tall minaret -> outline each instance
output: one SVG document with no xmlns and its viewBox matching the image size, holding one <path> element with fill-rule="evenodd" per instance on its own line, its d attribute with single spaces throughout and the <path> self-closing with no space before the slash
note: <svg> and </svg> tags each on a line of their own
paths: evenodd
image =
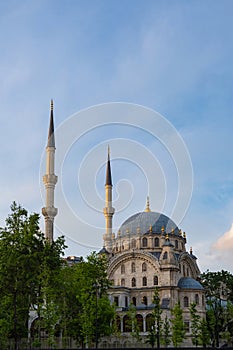
<svg viewBox="0 0 233 350">
<path fill-rule="evenodd" d="M 53 100 L 51 100 L 50 117 L 50 121 L 48 137 L 48 141 L 46 149 L 46 173 L 43 177 L 43 181 L 45 185 L 46 193 L 46 206 L 42 209 L 42 213 L 45 218 L 45 236 L 47 240 L 51 243 L 53 242 L 53 230 L 54 218 L 57 214 L 57 208 L 54 207 L 54 192 L 55 186 L 57 182 L 57 177 L 54 173 L 55 165 L 55 141 L 54 132 L 53 109 Z"/>
<path fill-rule="evenodd" d="M 108 155 L 106 171 L 105 193 L 105 200 L 106 206 L 103 210 L 106 222 L 106 232 L 104 235 L 104 246 L 110 253 L 112 249 L 112 238 L 114 238 L 114 236 L 112 232 L 112 218 L 115 211 L 115 210 L 112 206 L 112 180 L 111 173 L 110 154 L 110 150 L 108 145 Z"/>
</svg>

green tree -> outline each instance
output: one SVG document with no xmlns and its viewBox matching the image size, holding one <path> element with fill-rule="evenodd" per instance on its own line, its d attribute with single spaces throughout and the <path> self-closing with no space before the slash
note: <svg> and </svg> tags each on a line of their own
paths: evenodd
<svg viewBox="0 0 233 350">
<path fill-rule="evenodd" d="M 55 343 L 55 336 L 56 326 L 61 318 L 61 314 L 59 306 L 60 302 L 61 293 L 63 289 L 64 280 L 61 277 L 61 272 L 63 268 L 64 262 L 62 258 L 65 246 L 64 237 L 59 237 L 51 243 L 44 239 L 42 249 L 39 255 L 40 262 L 40 266 L 36 289 L 36 296 L 31 307 L 34 307 L 38 316 L 38 328 L 37 339 L 40 344 L 40 326 L 42 325 L 46 330 L 48 334 L 48 340 L 49 346 L 53 346 Z"/>
<path fill-rule="evenodd" d="M 159 292 L 158 288 L 155 288 L 153 296 L 152 302 L 154 306 L 153 307 L 152 315 L 147 338 L 147 343 L 148 343 L 153 347 L 154 347 L 156 343 L 158 349 L 159 347 L 160 349 L 160 340 L 161 334 L 162 320 L 161 316 L 162 312 L 160 303 Z"/>
<path fill-rule="evenodd" d="M 63 348 L 69 347 L 69 339 L 71 338 L 76 339 L 79 343 L 82 340 L 78 338 L 81 331 L 80 324 L 80 312 L 81 308 L 80 301 L 77 297 L 77 292 L 80 286 L 80 282 L 77 278 L 77 274 L 76 271 L 77 265 L 72 266 L 68 266 L 64 265 L 60 272 L 58 279 L 61 281 L 59 291 L 60 296 L 57 300 L 57 305 L 59 309 L 58 313 L 60 316 L 59 324 L 60 330 L 61 339 Z"/>
<path fill-rule="evenodd" d="M 171 341 L 171 336 L 170 329 L 171 329 L 169 320 L 168 319 L 167 315 L 166 315 L 163 323 L 161 335 L 162 336 L 161 339 L 162 344 L 166 347 L 168 347 L 170 345 Z"/>
<path fill-rule="evenodd" d="M 39 230 L 39 214 L 34 214 L 28 215 L 27 211 L 19 205 L 13 202 L 10 214 L 6 220 L 6 226 L 0 229 L 0 307 L 0 334 L 5 334 L 4 341 L 14 338 L 14 348 L 18 350 L 21 340 L 28 337 L 28 329 L 29 311 L 35 309 L 40 318 L 40 308 L 46 308 L 44 291 L 46 286 L 51 285 L 51 276 L 56 274 L 55 261 L 59 262 L 59 267 L 61 267 L 61 261 L 60 254 L 65 241 L 61 238 L 50 245 Z"/>
<path fill-rule="evenodd" d="M 132 302 L 129 306 L 127 313 L 128 319 L 128 326 L 130 330 L 131 328 L 131 334 L 134 340 L 138 342 L 140 342 L 141 341 L 140 330 L 137 318 L 137 313 L 135 305 L 133 305 Z"/>
<path fill-rule="evenodd" d="M 13 202 L 11 209 L 11 213 L 6 220 L 6 227 L 0 229 L 0 297 L 1 316 L 0 325 L 3 329 L 0 332 L 7 329 L 7 338 L 14 338 L 14 348 L 17 349 L 22 338 L 27 336 L 28 326 L 27 328 L 29 311 L 31 303 L 35 295 L 34 291 L 34 287 L 36 283 L 37 273 L 37 265 L 34 253 L 37 249 L 41 237 L 39 233 L 39 225 L 38 227 L 39 217 L 37 214 L 28 215 L 27 211 L 19 205 Z"/>
<path fill-rule="evenodd" d="M 207 272 L 203 273 L 201 276 L 201 282 L 205 289 L 205 293 L 207 298 L 214 298 L 224 300 L 228 300 L 232 302 L 233 302 L 233 275 L 227 271 L 222 270 L 222 271 L 215 272 L 211 272 L 207 270 Z"/>
<path fill-rule="evenodd" d="M 233 274 L 223 270 L 218 272 L 213 272 L 207 271 L 201 275 L 201 281 L 204 287 L 207 301 L 207 314 L 206 318 L 211 339 L 212 346 L 219 347 L 220 341 L 220 336 L 223 338 L 228 336 L 226 331 L 228 327 L 228 322 L 229 322 L 227 314 L 226 301 L 233 303 Z"/>
<path fill-rule="evenodd" d="M 210 334 L 208 329 L 208 325 L 206 320 L 204 317 L 200 322 L 200 331 L 198 337 L 200 345 L 204 347 L 205 349 L 210 343 Z"/>
<path fill-rule="evenodd" d="M 154 305 L 153 311 L 152 314 L 154 318 L 155 322 L 154 327 L 155 325 L 156 332 L 156 336 L 157 348 L 160 348 L 160 337 L 162 321 L 161 316 L 162 312 L 160 303 L 159 292 L 158 288 L 155 288 L 155 289 L 152 301 Z"/>
<path fill-rule="evenodd" d="M 191 319 L 191 325 L 192 337 L 192 341 L 193 345 L 198 346 L 199 335 L 200 331 L 200 316 L 197 311 L 195 303 L 191 303 L 189 308 Z"/>
<path fill-rule="evenodd" d="M 172 322 L 172 339 L 173 343 L 176 348 L 182 343 L 185 337 L 185 332 L 183 318 L 183 313 L 179 302 L 178 302 L 171 311 L 172 315 L 171 324 Z"/>
<path fill-rule="evenodd" d="M 229 346 L 232 346 L 233 344 L 233 306 L 232 302 L 228 301 L 222 308 L 222 318 L 224 321 L 223 320 L 222 330 L 220 334 L 221 339 Z"/>
<path fill-rule="evenodd" d="M 115 311 L 114 305 L 111 305 L 107 294 L 110 283 L 107 277 L 107 262 L 105 257 L 94 252 L 86 258 L 88 260 L 81 260 L 81 262 L 71 267 L 65 267 L 65 270 L 70 269 L 71 280 L 66 280 L 66 287 L 63 292 L 63 300 L 60 306 L 61 311 L 63 307 L 63 319 L 61 325 L 63 330 L 65 326 L 65 330 L 66 334 L 72 336 L 82 347 L 92 345 L 90 344 L 95 343 L 95 347 L 98 347 L 98 343 L 100 338 L 105 335 L 110 335 L 112 331 L 111 322 L 114 319 Z M 67 293 L 68 289 L 71 293 Z"/>
<path fill-rule="evenodd" d="M 149 330 L 146 341 L 146 343 L 150 344 L 153 349 L 156 343 L 156 333 L 157 333 L 155 328 L 153 325 Z"/>
</svg>

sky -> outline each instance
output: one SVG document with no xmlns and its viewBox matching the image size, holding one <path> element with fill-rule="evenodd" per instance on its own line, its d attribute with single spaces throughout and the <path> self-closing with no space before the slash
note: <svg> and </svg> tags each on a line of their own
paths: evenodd
<svg viewBox="0 0 233 350">
<path fill-rule="evenodd" d="M 101 249 L 105 223 L 103 214 L 105 165 L 108 143 L 111 150 L 114 206 L 116 210 L 114 217 L 114 233 L 118 230 L 122 223 L 133 214 L 144 210 L 148 193 L 152 210 L 162 212 L 172 218 L 187 235 L 187 251 L 191 247 L 198 260 L 201 271 L 233 270 L 232 256 L 233 252 L 233 140 L 232 136 L 233 124 L 233 21 L 233 4 L 231 0 L 149 1 L 78 0 L 60 1 L 10 1 L 0 1 L 0 118 L 1 122 L 0 225 L 3 226 L 13 200 L 19 203 L 30 212 L 40 212 L 44 204 L 44 192 L 42 178 L 45 170 L 44 155 L 47 138 L 49 119 L 50 99 L 54 99 L 54 112 L 56 132 L 56 172 L 58 179 L 55 196 L 55 206 L 59 209 L 55 222 L 55 237 L 65 234 L 67 246 L 66 255 L 86 256 L 92 251 Z M 41 217 L 41 230 L 45 223 Z"/>
</svg>

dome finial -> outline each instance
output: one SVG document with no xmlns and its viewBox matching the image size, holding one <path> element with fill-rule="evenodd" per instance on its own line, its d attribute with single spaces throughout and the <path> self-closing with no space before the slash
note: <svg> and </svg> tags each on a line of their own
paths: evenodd
<svg viewBox="0 0 233 350">
<path fill-rule="evenodd" d="M 145 212 L 151 212 L 149 200 L 149 196 L 147 196 L 147 199 Z"/>
</svg>

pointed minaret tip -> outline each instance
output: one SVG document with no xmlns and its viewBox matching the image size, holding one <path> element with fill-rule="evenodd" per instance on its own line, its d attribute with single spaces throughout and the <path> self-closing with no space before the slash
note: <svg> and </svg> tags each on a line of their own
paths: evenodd
<svg viewBox="0 0 233 350">
<path fill-rule="evenodd" d="M 51 99 L 50 106 L 50 123 L 49 127 L 48 140 L 47 147 L 55 147 L 55 141 L 54 132 L 54 128 L 53 111 L 53 99 Z"/>
<path fill-rule="evenodd" d="M 107 161 L 106 174 L 106 179 L 105 186 L 110 185 L 108 186 L 112 186 L 112 180 L 111 171 L 110 156 L 110 148 L 108 144 L 108 157 Z"/>
<path fill-rule="evenodd" d="M 145 212 L 151 212 L 149 198 L 149 196 L 147 196 L 147 198 Z"/>
</svg>

